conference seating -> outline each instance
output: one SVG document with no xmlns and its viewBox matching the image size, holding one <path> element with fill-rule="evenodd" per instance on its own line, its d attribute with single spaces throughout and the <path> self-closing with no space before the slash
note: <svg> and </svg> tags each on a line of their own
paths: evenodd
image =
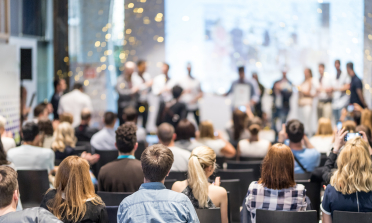
<svg viewBox="0 0 372 223">
<path fill-rule="evenodd" d="M 85 151 L 85 152 L 90 153 L 92 153 L 91 146 L 89 142 L 79 142 L 81 143 L 77 143 L 75 149 L 75 151 L 79 154 L 80 154 Z"/>
<path fill-rule="evenodd" d="M 216 163 L 218 166 L 218 168 L 223 168 L 223 164 L 225 163 L 226 159 L 225 157 L 216 157 Z"/>
<path fill-rule="evenodd" d="M 100 157 L 100 158 L 96 164 L 95 163 L 93 167 L 93 171 L 96 177 L 97 176 L 98 176 L 99 171 L 101 168 L 103 166 L 108 163 L 117 159 L 118 155 L 118 150 L 99 150 L 95 149 L 95 153 L 101 156 Z"/>
<path fill-rule="evenodd" d="M 134 193 L 130 192 L 109 192 L 99 191 L 98 190 L 97 195 L 101 197 L 106 206 L 119 206 L 123 199 L 132 194 Z"/>
<path fill-rule="evenodd" d="M 220 186 L 226 189 L 226 190 L 229 194 L 228 204 L 229 208 L 229 221 L 232 222 L 239 222 L 240 220 L 240 203 L 237 202 L 241 200 L 240 197 L 242 193 L 241 193 L 239 185 L 241 180 L 237 179 L 233 179 L 229 180 L 221 180 L 221 182 Z"/>
<path fill-rule="evenodd" d="M 307 180 L 311 179 L 311 173 L 304 173 L 302 174 L 294 174 L 295 181 L 296 180 Z"/>
<path fill-rule="evenodd" d="M 324 166 L 328 156 L 327 155 L 326 153 L 321 153 L 320 161 L 320 165 L 318 166 L 323 167 Z"/>
<path fill-rule="evenodd" d="M 254 180 L 258 180 L 261 176 L 261 171 L 262 161 L 227 161 L 227 169 L 253 169 L 254 179 Z"/>
<path fill-rule="evenodd" d="M 338 211 L 334 211 L 333 214 L 333 223 L 341 223 L 360 222 L 360 223 L 367 222 L 371 222 L 372 220 L 372 212 L 350 212 Z"/>
<path fill-rule="evenodd" d="M 19 190 L 21 197 L 23 208 L 39 207 L 43 197 L 49 188 L 48 170 L 18 170 L 18 180 Z"/>
<path fill-rule="evenodd" d="M 200 223 L 221 223 L 221 215 L 220 208 L 215 208 L 211 209 L 196 209 L 196 212 L 199 219 Z"/>
<path fill-rule="evenodd" d="M 262 163 L 263 159 L 264 158 L 259 158 L 247 157 L 240 157 L 239 160 L 242 161 L 261 161 Z"/>
<path fill-rule="evenodd" d="M 117 223 L 117 218 L 118 206 L 106 206 L 106 208 L 108 216 L 108 221 L 109 219 L 108 223 Z"/>
<path fill-rule="evenodd" d="M 165 179 L 165 180 L 164 184 L 167 189 L 171 190 L 171 189 L 173 185 L 177 180 L 175 179 L 167 179 L 169 178 Z"/>
<path fill-rule="evenodd" d="M 135 158 L 139 160 L 141 159 L 141 156 L 143 152 L 146 148 L 146 146 L 145 142 L 138 142 L 138 147 L 136 151 L 135 152 Z"/>
<path fill-rule="evenodd" d="M 293 212 L 295 211 L 274 211 L 258 209 L 256 211 L 256 223 L 279 223 L 283 222 L 288 223 L 318 223 L 317 214 L 317 212 L 315 211 Z"/>
<path fill-rule="evenodd" d="M 171 171 L 166 179 L 176 179 L 176 181 L 182 181 L 187 179 L 187 172 L 179 171 Z"/>
<path fill-rule="evenodd" d="M 295 180 L 295 183 L 304 185 L 306 190 L 306 196 L 308 196 L 311 202 L 311 205 L 313 209 L 317 211 L 318 215 L 317 217 L 319 218 L 320 209 L 321 199 L 321 194 L 320 196 L 321 190 L 321 183 L 317 182 L 311 182 L 309 178 L 308 180 Z"/>
</svg>

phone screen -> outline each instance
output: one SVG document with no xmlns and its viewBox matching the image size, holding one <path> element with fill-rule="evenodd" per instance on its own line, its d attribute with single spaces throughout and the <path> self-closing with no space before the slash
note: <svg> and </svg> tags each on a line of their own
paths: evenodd
<svg viewBox="0 0 372 223">
<path fill-rule="evenodd" d="M 342 122 L 340 121 L 338 122 L 337 123 L 337 129 L 340 130 L 342 129 Z"/>
<path fill-rule="evenodd" d="M 349 112 L 353 112 L 354 110 L 354 105 L 348 105 L 347 108 L 348 113 Z"/>
<path fill-rule="evenodd" d="M 246 107 L 244 106 L 239 106 L 239 110 L 243 112 L 246 112 Z"/>
<path fill-rule="evenodd" d="M 349 140 L 359 136 L 361 137 L 363 136 L 359 133 L 347 133 L 345 137 L 344 141 L 349 141 Z"/>
<path fill-rule="evenodd" d="M 214 133 L 214 136 L 218 137 L 216 136 L 218 136 L 218 132 L 216 130 Z"/>
</svg>

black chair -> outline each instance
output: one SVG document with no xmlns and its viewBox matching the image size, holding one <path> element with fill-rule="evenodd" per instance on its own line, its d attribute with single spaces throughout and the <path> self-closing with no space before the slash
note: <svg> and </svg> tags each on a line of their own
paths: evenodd
<svg viewBox="0 0 372 223">
<path fill-rule="evenodd" d="M 117 223 L 117 218 L 118 206 L 106 206 L 106 208 L 108 216 L 108 221 L 109 219 L 108 223 Z"/>
<path fill-rule="evenodd" d="M 199 219 L 200 223 L 221 223 L 221 215 L 220 208 L 215 208 L 211 209 L 196 209 L 196 212 Z"/>
<path fill-rule="evenodd" d="M 231 180 L 221 180 L 221 182 L 220 186 L 226 189 L 227 192 L 229 192 L 229 201 L 228 199 L 229 207 L 229 221 L 232 222 L 240 221 L 240 203 L 237 202 L 241 200 L 241 198 L 240 197 L 242 193 L 241 193 L 239 185 L 241 180 L 237 179 L 233 179 Z"/>
<path fill-rule="evenodd" d="M 334 211 L 333 214 L 333 222 L 338 223 L 362 222 L 371 222 L 372 220 L 372 212 L 350 212 L 338 211 Z"/>
<path fill-rule="evenodd" d="M 176 179 L 176 181 L 182 181 L 187 179 L 187 172 L 179 171 L 172 171 L 168 174 L 170 175 L 165 179 Z"/>
<path fill-rule="evenodd" d="M 239 157 L 240 161 L 261 161 L 262 163 L 263 159 L 264 158 L 260 158 L 246 157 L 240 157 L 240 159 Z"/>
<path fill-rule="evenodd" d="M 313 209 L 317 211 L 317 213 L 321 213 L 320 212 L 321 197 L 320 192 L 321 194 L 321 183 L 319 182 L 310 182 L 309 178 L 308 180 L 295 180 L 295 183 L 304 185 L 306 190 L 306 196 L 308 196 L 311 202 L 311 205 Z M 318 218 L 319 218 L 319 214 L 318 214 Z"/>
<path fill-rule="evenodd" d="M 91 153 L 91 147 L 90 143 L 85 142 L 81 142 L 78 146 L 78 144 L 76 144 L 75 151 L 77 154 L 80 154 L 85 151 L 85 152 L 90 153 Z"/>
<path fill-rule="evenodd" d="M 262 161 L 227 161 L 227 169 L 253 169 L 254 176 L 254 180 L 258 180 L 261 176 L 261 171 Z"/>
<path fill-rule="evenodd" d="M 223 167 L 224 162 L 225 164 L 226 158 L 224 157 L 216 157 L 216 163 L 218 166 L 218 167 L 222 169 Z"/>
<path fill-rule="evenodd" d="M 317 214 L 317 212 L 315 211 L 296 212 L 290 211 L 274 211 L 258 209 L 256 211 L 256 223 L 279 223 L 283 222 L 288 223 L 318 223 Z"/>
<path fill-rule="evenodd" d="M 100 158 L 96 164 L 94 164 L 94 166 L 93 171 L 96 177 L 98 177 L 99 169 L 100 171 L 101 167 L 112 161 L 116 160 L 118 156 L 118 150 L 95 150 L 95 153 L 101 156 L 100 157 Z"/>
<path fill-rule="evenodd" d="M 138 147 L 136 151 L 135 152 L 135 158 L 139 160 L 141 159 L 141 156 L 143 152 L 146 148 L 145 142 L 138 142 Z"/>
<path fill-rule="evenodd" d="M 23 208 L 39 207 L 44 195 L 49 188 L 48 170 L 18 170 L 18 181 L 20 196 L 22 202 Z"/>
<path fill-rule="evenodd" d="M 323 167 L 324 166 L 327 159 L 327 154 L 325 153 L 321 153 L 320 162 L 320 163 L 319 167 Z"/>
<path fill-rule="evenodd" d="M 296 180 L 307 180 L 311 179 L 311 173 L 304 173 L 302 174 L 294 174 L 295 181 Z"/>
<path fill-rule="evenodd" d="M 167 189 L 171 190 L 171 189 L 173 185 L 177 180 L 175 179 L 165 179 L 165 180 L 164 184 Z"/>
<path fill-rule="evenodd" d="M 130 195 L 134 193 L 130 192 L 109 192 L 99 191 L 98 190 L 97 195 L 101 197 L 106 206 L 119 206 L 120 204 L 124 199 L 125 198 Z"/>
<path fill-rule="evenodd" d="M 60 164 L 63 160 L 61 159 L 55 159 L 54 164 L 55 166 L 59 166 Z"/>
</svg>

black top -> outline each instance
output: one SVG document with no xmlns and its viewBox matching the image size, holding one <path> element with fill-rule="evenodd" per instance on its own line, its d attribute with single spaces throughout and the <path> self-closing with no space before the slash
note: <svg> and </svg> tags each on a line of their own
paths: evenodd
<svg viewBox="0 0 372 223">
<path fill-rule="evenodd" d="M 188 197 L 189 197 L 190 200 L 194 207 L 194 208 L 199 209 L 203 209 L 216 208 L 216 207 L 213 203 L 209 197 L 208 198 L 208 207 L 201 207 L 199 206 L 199 202 L 194 196 L 192 192 L 192 189 L 188 186 L 181 192 L 184 194 Z"/>
<path fill-rule="evenodd" d="M 281 97 L 282 95 L 283 108 L 285 109 L 289 109 L 290 105 L 290 100 L 293 91 L 288 91 L 287 89 L 283 89 L 280 91 Z M 277 81 L 276 81 L 273 86 L 272 91 L 272 95 L 274 99 L 273 107 L 277 107 L 275 105 L 276 95 L 274 90 L 274 86 L 278 83 L 282 81 L 282 79 L 281 79 Z M 292 84 L 289 80 L 285 80 L 289 83 L 288 84 L 292 86 Z"/>
<path fill-rule="evenodd" d="M 30 208 L 22 210 L 24 211 L 11 212 L 4 215 L 0 216 L 0 223 L 10 223 L 14 222 L 19 223 L 62 223 L 61 221 L 48 211 L 43 208 L 37 207 L 33 208 Z"/>
<path fill-rule="evenodd" d="M 363 107 L 364 109 L 364 106 L 361 101 L 357 93 L 357 89 L 363 90 L 363 85 L 361 81 L 357 76 L 358 75 L 354 75 L 351 79 L 350 90 L 350 104 L 356 103 Z"/>
<path fill-rule="evenodd" d="M 52 104 L 53 110 L 54 119 L 56 120 L 59 119 L 58 109 L 59 103 L 59 101 L 61 97 L 59 94 L 55 93 L 54 93 L 51 99 L 51 102 L 50 103 Z"/>
<path fill-rule="evenodd" d="M 176 128 L 180 120 L 181 120 L 187 117 L 187 109 L 185 104 L 174 100 L 173 101 L 165 103 L 166 102 L 161 102 L 158 113 L 156 124 L 158 126 L 164 122 L 168 123 L 172 125 Z"/>
<path fill-rule="evenodd" d="M 87 201 L 86 204 L 86 212 L 84 217 L 83 217 L 81 221 L 75 222 L 65 219 L 61 220 L 65 223 L 92 223 L 107 223 L 108 221 L 108 216 L 105 205 L 94 205 L 91 201 Z M 44 208 L 48 210 L 49 210 L 47 206 L 47 202 L 55 197 L 56 193 L 56 189 L 53 189 L 48 192 L 44 197 L 41 203 L 40 207 Z"/>
<path fill-rule="evenodd" d="M 89 127 L 88 125 L 79 125 L 79 126 L 75 128 L 75 135 L 77 139 L 78 142 L 90 142 L 91 139 L 93 135 L 99 131 L 98 129 Z"/>
<path fill-rule="evenodd" d="M 57 150 L 56 152 L 55 150 L 55 159 L 62 160 L 69 156 L 74 155 L 76 155 L 76 153 L 74 149 L 72 147 L 68 146 L 67 146 L 64 151 L 65 152 L 61 152 Z"/>
</svg>

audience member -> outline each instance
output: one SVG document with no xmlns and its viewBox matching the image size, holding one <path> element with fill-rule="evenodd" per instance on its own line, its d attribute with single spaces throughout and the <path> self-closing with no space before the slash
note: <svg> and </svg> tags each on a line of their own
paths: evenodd
<svg viewBox="0 0 372 223">
<path fill-rule="evenodd" d="M 230 127 L 225 130 L 228 134 L 230 143 L 236 148 L 240 140 L 247 139 L 251 136 L 250 135 L 249 131 L 245 128 L 248 118 L 247 113 L 242 111 L 238 109 L 234 109 L 232 116 L 233 126 Z"/>
<path fill-rule="evenodd" d="M 163 62 L 162 67 L 162 74 L 157 75 L 153 80 L 152 91 L 153 94 L 157 96 L 161 96 L 159 98 L 161 102 L 168 102 L 172 100 L 172 89 L 176 84 L 177 83 L 175 79 L 174 78 L 170 78 L 168 73 L 170 68 L 169 64 Z"/>
<path fill-rule="evenodd" d="M 348 104 L 352 104 L 356 103 L 360 105 L 360 106 L 364 108 L 368 107 L 365 101 L 363 94 L 363 83 L 355 73 L 355 72 L 353 68 L 354 67 L 352 62 L 348 62 L 346 66 L 348 75 L 351 77 L 350 90 L 350 103 Z"/>
<path fill-rule="evenodd" d="M 255 115 L 261 118 L 264 118 L 263 115 L 264 112 L 262 110 L 262 98 L 265 92 L 265 87 L 260 83 L 257 72 L 253 72 L 252 75 L 252 79 L 256 81 L 258 85 L 260 93 L 260 100 L 254 105 L 254 109 Z"/>
<path fill-rule="evenodd" d="M 124 108 L 123 115 L 122 119 L 123 117 L 124 122 L 130 122 L 136 124 L 137 124 L 137 112 L 135 108 L 133 107 L 129 107 L 125 109 Z M 146 132 L 145 128 L 141 126 L 137 126 L 136 136 L 137 138 L 137 142 L 146 142 Z"/>
<path fill-rule="evenodd" d="M 111 112 L 106 112 L 104 115 L 104 121 L 105 127 L 92 136 L 90 143 L 93 148 L 93 149 L 100 150 L 116 150 L 115 143 L 115 131 L 114 127 L 117 120 L 117 116 L 115 113 Z"/>
<path fill-rule="evenodd" d="M 160 124 L 165 122 L 171 124 L 175 128 L 176 128 L 180 120 L 186 118 L 187 114 L 186 104 L 183 103 L 179 101 L 180 98 L 182 94 L 183 90 L 180 86 L 177 85 L 172 88 L 172 92 L 173 98 L 171 101 L 167 102 L 161 101 L 156 122 L 156 125 L 159 126 Z"/>
<path fill-rule="evenodd" d="M 372 134 L 371 130 L 366 126 L 364 125 L 358 125 L 356 128 L 356 132 L 364 132 L 366 134 L 369 145 L 372 147 Z"/>
<path fill-rule="evenodd" d="M 64 79 L 56 78 L 53 83 L 54 87 L 54 93 L 50 101 L 53 107 L 53 112 L 54 120 L 58 120 L 59 118 L 58 110 L 60 98 L 61 98 L 63 94 L 67 87 L 66 85 L 66 81 Z"/>
<path fill-rule="evenodd" d="M 74 121 L 74 118 L 72 114 L 70 113 L 64 112 L 66 113 L 59 114 L 59 123 L 67 122 L 71 124 L 72 125 Z"/>
<path fill-rule="evenodd" d="M 38 125 L 32 122 L 29 122 L 24 125 L 21 132 L 24 140 L 23 145 L 12 149 L 8 151 L 8 160 L 14 164 L 18 170 L 42 170 L 47 169 L 45 170 L 51 171 L 54 167 L 55 154 L 52 149 L 38 147 L 40 135 L 39 137 L 39 130 Z"/>
<path fill-rule="evenodd" d="M 332 113 L 332 88 L 334 84 L 334 80 L 330 76 L 326 74 L 325 69 L 325 65 L 321 62 L 318 67 L 319 73 L 320 75 L 319 80 L 319 84 L 316 89 L 318 97 L 317 114 L 318 120 L 322 117 L 326 118 L 331 119 Z"/>
<path fill-rule="evenodd" d="M 182 119 L 178 124 L 178 125 L 175 130 L 176 135 L 177 137 L 175 142 L 175 146 L 189 151 L 191 152 L 193 149 L 199 146 L 202 146 L 202 144 L 195 140 L 196 135 L 195 134 L 196 130 L 194 125 L 187 119 Z"/>
<path fill-rule="evenodd" d="M 186 150 L 176 147 L 174 141 L 176 137 L 175 131 L 173 126 L 167 123 L 163 123 L 158 127 L 158 131 L 157 134 L 159 139 L 159 143 L 163 144 L 163 145 L 168 147 L 172 152 L 174 156 L 175 161 L 172 166 L 171 171 L 187 171 L 188 169 L 188 163 L 190 155 L 190 152 Z"/>
<path fill-rule="evenodd" d="M 55 132 L 54 133 L 54 141 L 52 144 L 52 148 L 55 153 L 55 159 L 62 160 L 69 156 L 77 154 L 75 153 L 75 149 L 76 139 L 74 132 L 74 130 L 70 124 L 66 122 L 64 122 L 59 124 Z"/>
<path fill-rule="evenodd" d="M 68 113 L 72 114 L 73 118 L 73 122 L 72 125 L 74 128 L 78 126 L 81 121 L 81 112 L 84 108 L 88 108 L 91 112 L 93 110 L 92 103 L 92 102 L 89 96 L 84 93 L 83 85 L 80 83 L 75 83 L 72 91 L 64 95 L 60 98 L 58 110 L 58 114 L 60 115 L 67 112 Z"/>
<path fill-rule="evenodd" d="M 5 152 L 2 142 L 1 138 L 0 140 L 0 166 L 9 166 L 13 168 L 14 169 L 15 169 L 15 165 L 7 160 L 6 150 Z"/>
<path fill-rule="evenodd" d="M 132 223 L 155 222 L 178 222 L 199 223 L 199 221 L 195 210 L 189 198 L 183 194 L 169 190 L 168 191 L 164 185 L 165 177 L 168 175 L 174 160 L 172 151 L 163 145 L 158 144 L 149 147 L 141 154 L 141 164 L 144 176 L 144 184 L 142 184 L 138 192 L 136 192 L 122 201 L 119 207 L 117 215 L 117 221 L 123 223 L 131 222 Z"/>
<path fill-rule="evenodd" d="M 360 125 L 363 125 L 367 127 L 372 131 L 372 111 L 368 109 L 363 109 L 361 112 L 361 116 Z"/>
<path fill-rule="evenodd" d="M 33 111 L 34 117 L 35 118 L 31 121 L 37 124 L 40 120 L 48 120 L 48 116 L 49 114 L 47 104 L 43 103 L 40 103 L 35 107 Z"/>
<path fill-rule="evenodd" d="M 91 180 L 89 172 L 90 167 L 87 161 L 77 156 L 70 156 L 61 162 L 57 172 L 54 184 L 55 189 L 49 189 L 44 196 L 44 197 L 40 206 L 48 210 L 65 223 L 86 222 L 91 222 L 104 223 L 108 222 L 108 216 L 106 210 L 105 205 L 99 196 L 95 194 L 94 186 Z"/>
<path fill-rule="evenodd" d="M 49 120 L 42 120 L 38 122 L 39 131 L 40 139 L 39 146 L 45 148 L 52 148 L 52 144 L 54 140 L 53 133 L 54 135 L 53 125 L 51 121 Z"/>
<path fill-rule="evenodd" d="M 334 139 L 333 131 L 332 129 L 331 120 L 328 118 L 321 117 L 318 121 L 318 128 L 316 134 L 311 139 L 310 137 L 310 142 L 318 152 L 322 153 L 326 153 L 328 154 L 331 150 Z"/>
<path fill-rule="evenodd" d="M 336 60 L 334 64 L 336 69 L 336 76 L 333 83 L 333 96 L 332 101 L 333 115 L 335 123 L 336 123 L 340 120 L 341 114 L 341 110 L 346 107 L 349 103 L 350 99 L 349 98 L 350 96 L 346 94 L 346 91 L 350 89 L 350 78 L 348 74 L 340 69 L 340 60 Z"/>
<path fill-rule="evenodd" d="M 81 122 L 79 126 L 75 128 L 75 135 L 77 139 L 77 142 L 90 142 L 91 139 L 93 135 L 99 131 L 98 129 L 90 127 L 91 115 L 90 109 L 84 108 L 81 113 Z"/>
<path fill-rule="evenodd" d="M 198 142 L 210 148 L 215 151 L 217 157 L 221 157 L 223 156 L 229 158 L 231 158 L 235 156 L 236 152 L 235 148 L 226 140 L 222 137 L 222 135 L 214 131 L 214 128 L 212 122 L 208 121 L 202 121 L 199 127 L 200 134 L 198 140 Z"/>
<path fill-rule="evenodd" d="M 103 166 L 100 170 L 98 177 L 98 191 L 119 192 L 134 192 L 138 190 L 143 182 L 144 177 L 143 174 L 140 161 L 136 160 L 134 154 L 137 149 L 138 145 L 136 138 L 136 125 L 130 122 L 126 122 L 116 130 L 116 148 L 118 149 L 119 153 L 117 160 L 111 162 Z"/>
<path fill-rule="evenodd" d="M 348 120 L 346 122 L 345 120 L 342 124 L 342 128 L 343 128 L 350 133 L 352 133 L 356 132 L 356 123 L 354 121 Z"/>
<path fill-rule="evenodd" d="M 262 120 L 258 117 L 254 117 L 248 120 L 247 130 L 248 129 L 250 133 L 250 135 L 249 139 L 244 139 L 239 141 L 238 147 L 237 151 L 238 151 L 238 159 L 239 161 L 239 157 L 244 157 L 263 158 L 265 157 L 268 151 L 271 146 L 271 142 L 267 140 L 263 139 L 260 139 L 258 135 L 262 127 Z"/>
<path fill-rule="evenodd" d="M 33 208 L 29 208 L 22 211 L 16 211 L 20 196 L 18 187 L 17 172 L 13 169 L 6 166 L 0 166 L 0 223 L 24 222 L 31 223 L 60 223 L 61 221 L 57 219 L 54 215 L 44 209 L 39 207 Z M 36 184 L 32 186 L 37 186 Z"/>
<path fill-rule="evenodd" d="M 260 180 L 252 182 L 249 187 L 246 197 L 245 207 L 250 214 L 246 217 L 250 217 L 252 223 L 256 223 L 256 210 L 260 209 L 282 211 L 306 211 L 307 205 L 306 200 L 306 190 L 304 186 L 300 184 L 296 184 L 294 178 L 294 164 L 295 160 L 290 148 L 283 144 L 279 143 L 272 146 L 269 150 L 263 161 Z M 244 222 L 250 222 L 246 219 L 240 219 Z"/>
<path fill-rule="evenodd" d="M 1 139 L 5 152 L 12 148 L 16 147 L 16 144 L 14 139 L 13 138 L 13 134 L 11 133 L 6 132 L 5 129 L 7 121 L 3 116 L 0 116 L 0 133 Z"/>
<path fill-rule="evenodd" d="M 325 190 L 321 207 L 322 213 L 322 223 L 332 223 L 333 213 L 335 211 L 360 212 L 372 212 L 372 164 L 369 147 L 367 140 L 360 137 L 356 137 L 348 141 L 340 153 L 337 163 L 338 168 L 334 173 L 329 184 Z M 344 141 L 345 132 L 340 131 L 336 138 L 334 150 L 338 151 L 345 142 Z"/>
<path fill-rule="evenodd" d="M 305 136 L 304 125 L 300 121 L 296 120 L 290 120 L 285 127 L 283 123 L 283 127 L 279 134 L 279 142 L 284 142 L 285 139 L 289 138 L 289 146 L 293 153 L 294 159 L 296 160 L 295 165 L 294 172 L 297 174 L 304 173 L 308 173 L 313 171 L 315 167 L 318 167 L 320 163 L 320 154 L 313 146 L 309 141 L 306 135 Z"/>
<path fill-rule="evenodd" d="M 185 194 L 191 201 L 193 205 L 196 209 L 212 208 L 221 207 L 221 215 L 222 223 L 228 223 L 228 199 L 226 190 L 220 186 L 220 179 L 218 176 L 215 180 L 215 183 L 212 184 L 208 182 L 208 178 L 215 172 L 216 166 L 216 155 L 214 151 L 208 147 L 202 146 L 194 149 L 191 154 L 188 165 L 188 179 L 183 181 L 178 181 L 173 184 L 172 190 L 178 192 Z"/>
</svg>

